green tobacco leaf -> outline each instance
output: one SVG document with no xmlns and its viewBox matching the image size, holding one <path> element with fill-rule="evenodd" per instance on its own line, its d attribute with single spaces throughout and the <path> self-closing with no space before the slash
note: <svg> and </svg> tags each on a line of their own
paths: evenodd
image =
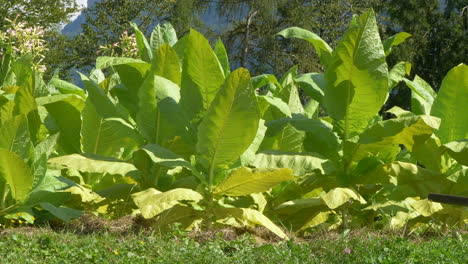
<svg viewBox="0 0 468 264">
<path fill-rule="evenodd" d="M 301 28 L 295 27 L 292 27 L 285 29 L 276 34 L 282 36 L 286 38 L 297 38 L 305 40 L 311 43 L 314 47 L 316 51 L 320 58 L 321 63 L 326 66 L 330 63 L 332 55 L 332 50 L 330 46 L 322 39 L 317 35 L 311 32 Z"/>
<path fill-rule="evenodd" d="M 259 110 L 254 92 L 250 82 L 250 75 L 247 70 L 240 68 L 229 75 L 224 86 L 220 90 L 213 102 L 205 117 L 200 124 L 198 128 L 198 139 L 196 147 L 200 158 L 200 162 L 209 170 L 211 174 L 216 167 L 227 167 L 237 160 L 246 150 L 250 146 L 256 135 L 260 118 Z"/>
<path fill-rule="evenodd" d="M 58 133 L 51 135 L 47 138 L 35 146 L 34 151 L 34 160 L 36 161 L 40 159 L 42 155 L 45 155 L 45 157 L 49 157 L 53 152 L 57 143 L 58 139 L 59 133 Z"/>
<path fill-rule="evenodd" d="M 114 118 L 119 117 L 125 119 L 125 116 L 120 112 L 116 105 L 101 87 L 93 81 L 88 78 L 84 75 L 81 75 L 82 81 L 84 86 L 88 93 L 88 97 L 94 106 L 98 114 L 103 118 Z"/>
<path fill-rule="evenodd" d="M 82 203 L 93 204 L 95 204 L 103 201 L 105 199 L 99 195 L 91 190 L 82 186 L 78 185 L 70 187 L 63 191 L 69 193 L 73 196 L 78 197 L 79 201 L 79 206 L 82 206 Z"/>
<path fill-rule="evenodd" d="M 73 84 L 59 79 L 58 76 L 55 76 L 50 80 L 49 85 L 55 86 L 54 87 L 62 94 L 75 94 L 83 98 L 85 98 L 85 94 L 84 90 L 77 86 Z"/>
<path fill-rule="evenodd" d="M 409 111 L 403 109 L 397 106 L 395 106 L 385 112 L 390 113 L 394 115 L 398 118 L 403 117 L 407 117 L 414 116 L 415 114 Z"/>
<path fill-rule="evenodd" d="M 300 98 L 298 89 L 294 80 L 297 74 L 297 70 L 294 66 L 293 69 L 288 72 L 282 81 L 283 87 L 279 96 L 281 97 L 283 101 L 286 101 L 293 116 L 297 116 L 302 117 L 304 114 L 304 109 Z"/>
<path fill-rule="evenodd" d="M 178 40 L 176 32 L 173 26 L 169 23 L 165 23 L 161 25 L 159 23 L 153 30 L 150 37 L 150 44 L 151 50 L 155 51 L 156 50 L 164 44 L 169 44 L 167 45 L 173 46 L 177 41 Z"/>
<path fill-rule="evenodd" d="M 37 104 L 45 107 L 50 114 L 54 119 L 59 128 L 60 132 L 58 143 L 64 149 L 66 153 L 80 153 L 81 151 L 80 141 L 81 121 L 81 112 L 85 106 L 83 98 L 72 94 L 67 95 L 57 95 L 45 97 L 41 97 L 36 99 Z"/>
<path fill-rule="evenodd" d="M 447 177 L 453 184 L 448 193 L 449 194 L 457 195 L 468 196 L 468 168 L 464 168 L 458 171 Z"/>
<path fill-rule="evenodd" d="M 5 149 L 15 153 L 21 157 L 26 161 L 30 156 L 32 143 L 30 138 L 27 119 L 25 115 L 17 115 L 0 125 L 0 149 Z"/>
<path fill-rule="evenodd" d="M 135 149 L 142 144 L 143 139 L 133 127 L 122 119 L 116 118 L 102 118 L 97 112 L 94 106 L 88 99 L 82 114 L 81 144 L 82 144 L 84 153 L 89 153 L 116 158 L 124 158 Z"/>
<path fill-rule="evenodd" d="M 165 78 L 149 74 L 147 78 L 139 89 L 139 110 L 136 117 L 137 124 L 142 135 L 146 138 L 149 143 L 157 143 L 162 144 L 165 139 L 173 138 L 175 133 L 176 128 L 172 128 L 176 122 L 168 123 L 164 127 L 162 121 L 164 114 L 160 110 L 161 105 L 159 102 L 163 100 L 170 101 L 170 105 L 177 105 L 179 98 L 179 87 L 174 83 Z M 165 116 L 168 120 L 172 119 L 173 121 L 179 119 L 176 112 L 173 112 L 171 116 Z"/>
<path fill-rule="evenodd" d="M 365 184 L 388 183 L 389 177 L 383 173 L 376 173 L 376 170 L 380 172 L 379 168 L 380 169 L 383 167 L 384 163 L 383 161 L 373 156 L 369 156 L 364 158 L 360 160 L 352 172 L 352 182 L 356 184 Z"/>
<path fill-rule="evenodd" d="M 40 206 L 45 210 L 52 214 L 54 216 L 63 221 L 68 222 L 74 219 L 76 219 L 80 217 L 83 213 L 82 211 L 65 207 L 57 207 L 50 203 L 40 203 Z"/>
<path fill-rule="evenodd" d="M 423 199 L 425 200 L 420 200 L 413 203 L 411 205 L 417 212 L 426 217 L 428 217 L 439 211 L 443 209 L 442 205 L 439 203 L 433 202 L 427 199 Z"/>
<path fill-rule="evenodd" d="M 299 87 L 303 89 L 304 92 L 314 100 L 323 105 L 323 101 L 325 85 L 324 75 L 321 73 L 307 73 L 300 76 L 298 76 L 295 80 L 295 81 Z"/>
<path fill-rule="evenodd" d="M 437 96 L 432 106 L 431 115 L 441 118 L 442 121 L 439 130 L 435 133 L 442 143 L 443 144 L 456 140 L 468 138 L 468 116 L 465 111 L 461 110 L 466 108 L 466 102 L 468 102 L 468 66 L 464 64 L 460 64 L 450 70 L 444 78 Z"/>
<path fill-rule="evenodd" d="M 175 83 L 180 87 L 181 85 L 181 69 L 179 57 L 173 48 L 167 44 L 161 46 L 154 52 L 153 67 L 154 74 L 165 78 Z"/>
<path fill-rule="evenodd" d="M 440 119 L 429 116 L 413 116 L 411 117 L 403 117 L 381 121 L 371 126 L 361 134 L 359 141 L 360 144 L 398 145 L 403 144 L 408 150 L 412 151 L 416 139 L 421 139 L 422 137 L 429 138 L 434 131 L 439 127 Z"/>
<path fill-rule="evenodd" d="M 75 169 L 82 172 L 93 173 L 113 174 L 122 175 L 126 175 L 131 172 L 138 169 L 132 164 L 123 162 L 117 159 L 99 156 L 97 155 L 73 154 L 71 155 L 61 156 L 52 158 L 48 160 L 49 163 L 61 165 L 65 167 Z"/>
<path fill-rule="evenodd" d="M 395 65 L 392 68 L 389 72 L 389 78 L 388 89 L 390 90 L 392 89 L 402 81 L 406 79 L 404 77 L 408 74 L 409 74 L 408 70 L 411 66 L 410 67 L 411 64 L 407 62 L 400 62 Z"/>
<path fill-rule="evenodd" d="M 101 56 L 103 57 L 98 57 L 96 60 L 96 64 L 95 69 L 104 69 L 110 67 L 121 65 L 130 64 L 139 64 L 146 65 L 146 67 L 150 67 L 150 63 L 143 61 L 139 59 L 130 58 L 122 57 L 111 57 Z"/>
<path fill-rule="evenodd" d="M 388 166 L 387 174 L 396 178 L 394 183 L 397 187 L 392 196 L 393 199 L 402 200 L 407 197 L 427 197 L 429 193 L 446 193 L 450 187 L 450 183 L 444 175 L 438 172 L 425 169 L 414 164 L 402 162 L 394 162 Z"/>
<path fill-rule="evenodd" d="M 227 76 L 230 74 L 229 58 L 225 47 L 221 39 L 218 39 L 215 46 L 214 51 L 224 71 L 224 75 Z"/>
<path fill-rule="evenodd" d="M 203 37 L 200 33 L 192 29 L 186 43 L 185 52 L 185 56 L 183 56 L 183 67 L 181 93 L 181 104 L 191 119 L 195 117 L 201 112 L 206 111 L 210 106 L 218 91 L 224 82 L 225 78 L 223 70 L 218 60 L 207 39 Z"/>
<path fill-rule="evenodd" d="M 280 98 L 267 95 L 263 96 L 258 96 L 259 103 L 261 103 L 261 101 L 265 101 L 269 106 L 273 106 L 274 107 L 286 116 L 289 117 L 291 117 L 291 111 L 288 105 L 282 100 Z"/>
<path fill-rule="evenodd" d="M 147 219 L 156 216 L 165 211 L 177 205 L 181 201 L 199 201 L 204 198 L 202 195 L 195 191 L 188 189 L 181 188 L 175 189 L 162 193 L 152 188 L 151 188 L 144 191 L 132 194 L 133 200 L 139 209 L 143 217 Z"/>
<path fill-rule="evenodd" d="M 291 169 L 276 169 L 250 170 L 244 167 L 242 167 L 234 171 L 217 186 L 215 187 L 214 192 L 216 194 L 231 196 L 243 196 L 251 194 L 264 192 L 281 182 L 294 179 Z"/>
<path fill-rule="evenodd" d="M 151 62 L 152 58 L 152 50 L 144 34 L 139 30 L 137 25 L 133 22 L 130 22 L 130 24 L 133 28 L 135 32 L 136 40 L 139 54 L 142 59 L 147 62 Z"/>
<path fill-rule="evenodd" d="M 252 84 L 254 89 L 258 89 L 264 86 L 269 84 L 273 84 L 275 86 L 279 87 L 281 86 L 278 81 L 275 75 L 271 74 L 263 74 L 251 78 Z"/>
<path fill-rule="evenodd" d="M 437 95 L 430 85 L 421 78 L 416 75 L 413 81 L 407 79 L 403 79 L 406 84 L 412 91 L 411 98 L 412 96 L 411 103 L 411 108 L 412 112 L 418 115 L 424 115 L 422 114 L 428 115 L 431 113 L 431 109 L 433 102 Z"/>
<path fill-rule="evenodd" d="M 266 122 L 262 119 L 260 119 L 259 125 L 256 136 L 252 143 L 244 153 L 240 157 L 242 165 L 247 166 L 251 164 L 255 159 L 256 152 L 257 152 L 265 136 L 265 132 L 267 131 L 267 127 L 263 124 Z"/>
<path fill-rule="evenodd" d="M 113 68 L 118 74 L 121 83 L 113 88 L 112 90 L 119 99 L 119 103 L 125 106 L 132 115 L 135 116 L 138 109 L 138 91 L 151 69 L 152 65 L 148 63 L 140 62 L 142 63 L 129 63 L 123 64 L 118 64 L 113 66 Z"/>
<path fill-rule="evenodd" d="M 314 227 L 323 223 L 327 221 L 329 217 L 330 213 L 331 214 L 333 213 L 329 211 L 319 211 L 310 218 L 308 222 L 303 225 L 299 230 L 304 230 L 308 228 Z"/>
<path fill-rule="evenodd" d="M 10 119 L 14 116 L 14 112 L 15 104 L 14 100 L 9 100 L 2 96 L 0 96 L 0 125 L 1 125 Z"/>
<path fill-rule="evenodd" d="M 361 204 L 365 204 L 366 202 L 361 196 L 359 193 L 352 189 L 346 188 L 334 188 L 325 194 L 321 195 L 321 197 L 323 201 L 330 209 L 334 209 L 337 208 L 342 205 L 351 200 L 354 200 L 360 202 Z"/>
<path fill-rule="evenodd" d="M 333 132 L 333 127 L 328 123 L 322 120 L 306 119 L 294 119 L 296 120 L 291 120 L 291 124 L 298 130 L 306 132 L 306 135 L 304 141 L 304 147 L 305 151 L 310 152 L 314 152 L 325 156 L 331 159 L 335 160 L 339 156 L 340 144 L 340 140 L 337 134 Z"/>
<path fill-rule="evenodd" d="M 167 149 L 155 144 L 145 145 L 141 150 L 138 150 L 146 153 L 154 163 L 166 167 L 171 168 L 180 167 L 184 167 L 191 170 L 192 168 L 191 163 L 183 159 L 183 158 Z"/>
<path fill-rule="evenodd" d="M 204 218 L 204 212 L 193 209 L 191 206 L 176 205 L 173 207 L 165 211 L 158 215 L 156 223 L 154 224 L 154 228 L 157 229 L 168 228 L 169 224 L 178 223 L 180 230 L 184 230 L 188 229 L 193 226 L 194 223 Z"/>
<path fill-rule="evenodd" d="M 385 40 L 383 44 L 385 52 L 385 55 L 388 56 L 391 52 L 393 46 L 395 46 L 399 45 L 405 41 L 408 38 L 412 36 L 411 34 L 404 32 L 400 32 L 390 37 L 386 40 Z"/>
<path fill-rule="evenodd" d="M 336 48 L 331 66 L 326 69 L 325 76 L 326 84 L 324 103 L 328 113 L 336 121 L 343 122 L 343 134 L 345 139 L 355 136 L 364 130 L 367 126 L 369 122 L 379 111 L 387 98 L 388 90 L 388 71 L 383 47 L 380 39 L 376 22 L 374 12 L 370 10 L 353 21 Z"/>
<path fill-rule="evenodd" d="M 423 165 L 426 168 L 434 171 L 443 172 L 444 167 L 443 162 L 444 158 L 440 149 L 441 144 L 439 139 L 434 135 L 430 135 L 432 136 L 421 143 L 419 139 L 414 146 L 412 151 L 411 156 L 415 158 L 419 164 Z"/>
<path fill-rule="evenodd" d="M 334 165 L 331 161 L 324 157 L 318 154 L 314 153 L 296 153 L 276 151 L 265 151 L 256 155 L 256 158 L 252 165 L 258 168 L 289 168 L 294 170 L 294 176 L 301 176 L 307 173 L 314 171 L 318 171 L 322 174 L 329 174 L 335 171 L 336 169 Z"/>
<path fill-rule="evenodd" d="M 31 170 L 23 160 L 20 156 L 6 149 L 0 149 L 0 175 L 8 185 L 11 192 L 12 196 L 17 202 L 21 202 L 25 200 L 30 192 L 34 181 L 34 177 Z"/>
<path fill-rule="evenodd" d="M 277 119 L 269 122 L 267 124 L 268 129 L 265 136 L 268 137 L 273 137 L 273 145 L 269 146 L 262 146 L 262 148 L 267 149 L 273 149 L 288 152 L 303 152 L 303 143 L 305 136 L 305 132 L 298 129 L 293 125 L 291 124 L 291 120 L 286 118 L 281 119 Z"/>
<path fill-rule="evenodd" d="M 252 209 L 242 208 L 214 208 L 214 213 L 219 220 L 220 220 L 232 217 L 238 221 L 244 226 L 251 226 L 260 225 L 265 227 L 282 239 L 288 239 L 286 234 L 277 226 L 273 222 L 260 212 Z"/>
<path fill-rule="evenodd" d="M 14 106 L 13 115 L 19 115 L 24 114 L 27 116 L 29 132 L 30 132 L 31 141 L 35 144 L 37 143 L 37 139 L 40 126 L 41 122 L 38 112 L 37 105 L 35 99 L 33 95 L 33 87 L 20 86 L 14 98 Z M 33 80 L 30 80 L 31 84 L 32 85 Z"/>
<path fill-rule="evenodd" d="M 458 161 L 461 165 L 468 166 L 468 139 L 465 139 L 461 140 L 455 141 L 445 144 L 441 147 L 442 151 L 447 151 L 451 157 Z"/>
<path fill-rule="evenodd" d="M 276 214 L 277 213 L 283 215 L 291 215 L 298 212 L 303 209 L 309 209 L 317 207 L 323 205 L 323 200 L 320 198 L 308 198 L 306 199 L 298 199 L 286 202 L 278 206 L 274 209 Z"/>
</svg>

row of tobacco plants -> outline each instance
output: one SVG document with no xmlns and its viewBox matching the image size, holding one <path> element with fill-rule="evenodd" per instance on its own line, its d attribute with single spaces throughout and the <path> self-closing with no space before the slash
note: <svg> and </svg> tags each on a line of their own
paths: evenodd
<svg viewBox="0 0 468 264">
<path fill-rule="evenodd" d="M 17 220 L 33 223 L 55 220 L 69 221 L 87 212 L 108 218 L 137 215 L 150 219 L 156 229 L 163 230 L 176 224 L 183 228 L 215 228 L 221 226 L 250 227 L 262 225 L 281 238 L 287 239 L 285 230 L 303 233 L 319 228 L 324 230 L 370 226 L 379 229 L 405 229 L 466 227 L 468 216 L 465 208 L 431 202 L 426 198 L 430 192 L 468 196 L 468 114 L 464 110 L 468 101 L 468 66 L 462 64 L 449 71 L 440 85 L 438 95 L 422 78 L 407 79 L 411 66 L 404 62 L 388 67 L 386 59 L 393 46 L 403 42 L 410 34 L 401 33 L 381 42 L 374 14 L 371 10 L 352 21 L 334 50 L 317 35 L 299 28 L 288 28 L 277 34 L 286 38 L 299 38 L 311 43 L 319 56 L 325 73 L 298 74 L 297 67 L 293 67 L 279 79 L 270 74 L 252 76 L 243 68 L 231 71 L 225 48 L 219 40 L 213 49 L 206 38 L 194 30 L 179 40 L 170 24 L 157 26 L 148 40 L 134 25 L 139 58 L 115 57 L 99 57 L 90 75 L 81 75 L 84 90 L 55 76 L 47 83 L 31 66 L 31 56 L 13 56 L 11 46 L 3 47 L 0 76 L 0 218 L 3 224 Z M 411 112 L 395 107 L 384 114 L 394 117 L 384 121 L 381 111 L 392 89 L 400 82 L 405 82 L 412 92 Z M 300 101 L 299 89 L 311 98 L 305 103 Z"/>
</svg>

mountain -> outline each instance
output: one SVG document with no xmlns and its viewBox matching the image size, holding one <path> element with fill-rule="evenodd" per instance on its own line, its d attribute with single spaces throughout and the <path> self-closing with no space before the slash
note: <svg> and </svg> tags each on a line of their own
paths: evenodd
<svg viewBox="0 0 468 264">
<path fill-rule="evenodd" d="M 81 25 L 86 22 L 86 17 L 81 11 L 78 16 L 63 28 L 61 32 L 66 35 L 71 36 L 77 35 L 77 34 L 81 33 L 82 29 L 81 30 Z M 94 4 L 101 0 L 87 0 L 87 3 L 86 0 L 78 0 L 77 2 L 82 5 L 84 5 L 85 8 L 94 6 Z"/>
</svg>

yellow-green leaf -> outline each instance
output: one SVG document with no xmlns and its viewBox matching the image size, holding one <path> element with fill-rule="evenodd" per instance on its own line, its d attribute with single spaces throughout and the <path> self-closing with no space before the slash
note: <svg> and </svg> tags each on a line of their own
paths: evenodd
<svg viewBox="0 0 468 264">
<path fill-rule="evenodd" d="M 19 202 L 24 201 L 27 197 L 32 187 L 34 180 L 33 174 L 31 170 L 23 160 L 20 156 L 6 149 L 0 149 L 0 175 L 5 181 L 9 187 L 13 198 L 14 199 Z"/>
<path fill-rule="evenodd" d="M 215 194 L 218 194 L 232 196 L 242 196 L 254 193 L 259 193 L 264 192 L 281 182 L 288 180 L 293 180 L 294 178 L 292 169 L 280 169 L 258 170 L 250 170 L 244 167 L 241 167 L 233 172 L 214 189 Z"/>
<path fill-rule="evenodd" d="M 342 205 L 351 200 L 355 200 L 361 203 L 361 204 L 365 204 L 366 202 L 362 196 L 354 190 L 347 188 L 336 188 L 331 190 L 327 193 L 320 196 L 324 202 L 330 209 L 334 209 L 337 208 Z"/>
<path fill-rule="evenodd" d="M 141 213 L 144 218 L 151 218 L 177 205 L 181 201 L 194 201 L 196 202 L 204 198 L 200 193 L 199 193 L 190 189 L 180 188 L 175 189 L 162 193 L 152 188 L 150 188 L 144 191 L 132 194 L 133 200 L 140 210 Z"/>
</svg>

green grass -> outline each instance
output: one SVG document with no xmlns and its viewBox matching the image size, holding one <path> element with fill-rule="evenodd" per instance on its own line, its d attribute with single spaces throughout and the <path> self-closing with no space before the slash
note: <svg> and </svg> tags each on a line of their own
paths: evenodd
<svg viewBox="0 0 468 264">
<path fill-rule="evenodd" d="M 61 233 L 45 230 L 26 234 L 11 232 L 7 234 L 0 235 L 0 263 L 103 263 L 260 263 L 424 263 L 468 263 L 468 235 L 438 236 L 426 238 L 421 237 L 405 238 L 394 235 L 383 236 L 379 235 L 362 233 L 357 235 L 341 236 L 320 236 L 309 241 L 297 242 L 299 241 L 281 242 L 276 245 L 270 244 L 255 244 L 250 236 L 242 236 L 235 240 L 229 242 L 220 238 L 204 243 L 198 243 L 192 238 L 184 234 L 159 236 L 142 234 L 125 236 L 109 233 L 99 233 L 84 235 L 67 232 Z M 346 248 L 351 249 L 349 253 L 344 252 Z"/>
</svg>

